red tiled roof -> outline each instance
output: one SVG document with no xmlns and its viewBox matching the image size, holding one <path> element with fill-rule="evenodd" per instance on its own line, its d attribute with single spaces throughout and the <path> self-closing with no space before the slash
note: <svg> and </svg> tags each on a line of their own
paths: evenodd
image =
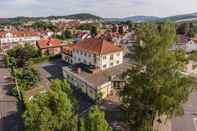
<svg viewBox="0 0 197 131">
<path fill-rule="evenodd" d="M 57 47 L 61 45 L 61 41 L 57 39 L 53 39 L 49 38 L 50 39 L 44 39 L 37 41 L 36 45 L 37 45 L 38 48 L 42 49 L 52 47 Z"/>
<path fill-rule="evenodd" d="M 0 38 L 6 37 L 4 36 L 8 33 L 10 33 L 14 36 L 12 37 L 25 37 L 34 36 L 38 36 L 38 33 L 37 32 L 33 32 L 19 31 L 12 31 L 8 32 L 4 31 L 1 31 L 0 34 Z"/>
<path fill-rule="evenodd" d="M 98 54 L 106 54 L 116 52 L 122 51 L 122 49 L 121 48 L 116 46 L 111 42 L 106 41 L 106 40 L 95 38 L 88 38 L 90 39 L 86 39 L 80 42 L 73 47 L 75 49 L 85 50 L 85 51 Z"/>
</svg>

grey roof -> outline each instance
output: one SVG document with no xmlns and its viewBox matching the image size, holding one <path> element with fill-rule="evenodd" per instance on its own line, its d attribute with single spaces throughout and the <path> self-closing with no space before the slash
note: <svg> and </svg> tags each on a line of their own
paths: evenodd
<svg viewBox="0 0 197 131">
<path fill-rule="evenodd" d="M 99 88 L 99 86 L 103 85 L 101 84 L 107 83 L 112 78 L 122 74 L 123 72 L 127 71 L 127 68 L 128 70 L 130 66 L 131 68 L 131 64 L 126 63 L 122 63 L 124 64 L 118 65 L 117 66 L 101 71 L 100 71 L 96 73 L 89 73 L 85 71 L 82 70 L 81 73 L 77 73 L 72 70 L 72 66 L 68 66 L 64 67 L 64 70 L 68 72 L 70 72 L 81 79 L 82 80 L 86 82 L 88 84 L 95 89 Z"/>
</svg>

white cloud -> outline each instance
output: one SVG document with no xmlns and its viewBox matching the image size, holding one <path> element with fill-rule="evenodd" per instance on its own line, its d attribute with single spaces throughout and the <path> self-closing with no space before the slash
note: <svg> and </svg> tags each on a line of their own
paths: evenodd
<svg viewBox="0 0 197 131">
<path fill-rule="evenodd" d="M 16 3 L 21 4 L 33 4 L 37 1 L 33 0 L 16 0 Z"/>
<path fill-rule="evenodd" d="M 0 0 L 0 5 L 2 5 L 0 11 L 0 17 L 20 16 L 25 15 L 32 16 L 32 15 L 36 16 L 55 15 L 63 15 L 75 13 L 86 12 L 92 13 L 105 17 L 121 17 L 137 15 L 147 15 L 164 16 L 168 16 L 178 14 L 188 13 L 193 12 L 197 12 L 197 0 Z"/>
</svg>

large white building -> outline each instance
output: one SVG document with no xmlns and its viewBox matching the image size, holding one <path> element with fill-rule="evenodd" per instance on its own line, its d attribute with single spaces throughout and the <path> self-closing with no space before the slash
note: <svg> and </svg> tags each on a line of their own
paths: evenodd
<svg viewBox="0 0 197 131">
<path fill-rule="evenodd" d="M 12 31 L 8 32 L 2 31 L 4 32 L 0 32 L 0 44 L 2 49 L 7 49 L 11 48 L 15 45 L 21 43 L 21 44 L 24 43 L 28 43 L 33 44 L 35 45 L 37 40 L 40 40 L 40 37 L 38 33 L 36 32 L 30 32 L 16 31 Z"/>
<path fill-rule="evenodd" d="M 129 68 L 129 65 L 125 63 L 123 65 L 123 50 L 119 47 L 115 45 L 115 44 L 102 39 L 96 38 L 90 38 L 82 41 L 76 44 L 70 45 L 64 48 L 62 55 L 62 59 L 68 63 L 69 63 L 69 65 L 64 67 L 64 75 L 70 84 L 83 92 L 88 96 L 94 100 L 98 98 L 101 94 L 102 98 L 104 98 L 110 95 L 112 91 L 113 87 L 117 87 L 122 84 L 122 81 L 117 79 L 119 75 L 120 75 Z"/>
<path fill-rule="evenodd" d="M 96 38 L 88 38 L 90 39 L 86 39 L 72 46 L 72 53 L 71 51 L 72 59 L 72 64 L 83 63 L 83 64 L 95 66 L 95 68 L 103 70 L 119 65 L 123 63 L 123 50 L 119 47 L 116 46 L 112 43 L 102 39 Z M 63 54 L 63 59 L 67 59 L 64 57 L 67 57 L 66 54 Z"/>
</svg>

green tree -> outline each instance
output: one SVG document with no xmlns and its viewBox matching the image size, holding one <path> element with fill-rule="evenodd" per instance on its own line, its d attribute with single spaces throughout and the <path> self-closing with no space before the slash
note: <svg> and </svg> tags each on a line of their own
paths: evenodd
<svg viewBox="0 0 197 131">
<path fill-rule="evenodd" d="M 69 39 L 73 37 L 73 35 L 71 31 L 69 30 L 65 30 L 62 35 L 63 39 Z"/>
<path fill-rule="evenodd" d="M 18 69 L 17 74 L 16 72 L 16 77 L 20 86 L 20 84 L 22 85 L 26 85 L 27 87 L 35 85 L 39 80 L 39 76 L 38 72 L 34 69 L 29 67 L 26 67 L 22 69 Z"/>
<path fill-rule="evenodd" d="M 123 28 L 123 26 L 119 26 L 118 32 L 120 32 L 118 33 L 122 35 L 124 33 Z"/>
<path fill-rule="evenodd" d="M 53 80 L 52 84 L 51 85 L 51 89 L 54 91 L 58 90 L 62 90 L 63 92 L 67 94 L 70 99 L 75 107 L 76 110 L 77 108 L 78 103 L 74 96 L 73 92 L 70 86 L 66 80 Z"/>
<path fill-rule="evenodd" d="M 90 31 L 92 36 L 94 36 L 94 38 L 97 34 L 97 27 L 96 26 L 92 26 Z"/>
<path fill-rule="evenodd" d="M 137 31 L 138 39 L 138 43 L 134 51 L 133 57 L 137 64 L 127 71 L 123 76 L 125 82 L 125 86 L 120 92 L 121 97 L 123 105 L 125 109 L 125 117 L 129 125 L 130 129 L 137 131 L 145 131 L 152 130 L 153 121 L 163 115 L 170 117 L 174 114 L 179 115 L 183 113 L 182 104 L 186 102 L 190 94 L 196 87 L 196 83 L 195 79 L 189 76 L 185 76 L 182 72 L 184 71 L 187 60 L 185 52 L 181 50 L 176 50 L 175 52 L 169 51 L 176 38 L 176 33 L 174 24 L 168 22 L 159 26 L 154 24 L 144 23 Z"/>
<path fill-rule="evenodd" d="M 34 58 L 39 57 L 39 53 L 37 49 L 33 46 L 29 44 L 25 44 L 24 46 L 19 45 L 15 47 L 14 48 L 9 50 L 7 53 L 8 57 L 7 55 L 8 58 L 6 59 L 9 61 L 11 57 L 15 58 L 17 68 L 18 67 L 22 67 L 26 66 L 28 61 L 30 58 Z M 11 62 L 6 62 L 8 63 L 12 62 L 10 61 Z"/>
<path fill-rule="evenodd" d="M 110 127 L 105 119 L 105 115 L 104 112 L 100 111 L 100 109 L 96 106 L 95 106 L 91 108 L 86 119 L 83 121 L 82 119 L 81 124 L 80 131 L 112 131 L 111 127 Z"/>
<path fill-rule="evenodd" d="M 177 33 L 180 34 L 187 34 L 188 33 L 190 29 L 190 25 L 187 23 L 183 23 L 179 25 L 177 25 Z"/>
<path fill-rule="evenodd" d="M 36 96 L 34 96 L 32 100 L 28 101 L 26 101 L 26 109 L 23 115 L 24 120 L 26 128 L 27 131 L 76 131 L 76 125 L 77 127 L 76 120 L 76 116 L 74 111 L 74 107 L 69 97 L 64 91 L 59 88 L 55 88 L 57 89 L 55 90 L 50 89 L 48 92 L 40 94 Z M 52 83 L 54 84 L 50 87 L 52 88 L 56 84 Z"/>
</svg>

